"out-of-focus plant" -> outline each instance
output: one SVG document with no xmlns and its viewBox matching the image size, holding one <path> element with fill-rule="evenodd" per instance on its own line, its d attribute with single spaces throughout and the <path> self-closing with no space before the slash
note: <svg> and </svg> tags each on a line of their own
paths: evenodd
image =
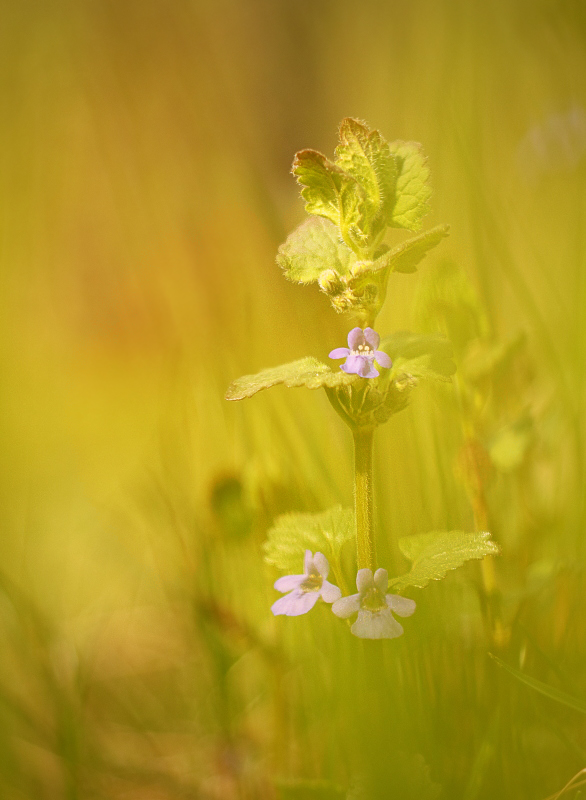
<svg viewBox="0 0 586 800">
<path fill-rule="evenodd" d="M 454 383 L 463 438 L 456 459 L 455 474 L 466 491 L 477 528 L 507 527 L 502 519 L 502 506 L 493 492 L 499 476 L 505 476 L 508 482 L 528 480 L 523 470 L 536 441 L 536 423 L 531 392 L 533 372 L 523 334 L 518 334 L 500 342 L 491 329 L 487 313 L 463 270 L 453 263 L 443 261 L 429 270 L 420 287 L 417 315 L 424 330 L 447 335 L 454 347 L 454 357 L 457 367 Z M 490 635 L 497 647 L 506 644 L 510 636 L 510 629 L 503 616 L 502 589 L 498 584 L 494 561 L 488 557 L 482 564 L 484 596 Z M 515 593 L 518 598 L 524 595 L 523 587 L 517 587 Z M 534 510 L 538 503 L 528 503 Z M 530 490 L 524 486 L 525 495 Z"/>
<path fill-rule="evenodd" d="M 420 230 L 430 195 L 428 166 L 420 145 L 412 142 L 387 142 L 380 133 L 349 117 L 341 122 L 334 161 L 314 150 L 301 150 L 295 157 L 292 170 L 300 185 L 310 218 L 300 225 L 279 249 L 277 262 L 289 280 L 303 284 L 317 283 L 337 312 L 345 313 L 355 324 L 348 336 L 348 347 L 332 350 L 330 359 L 346 359 L 338 371 L 311 356 L 235 380 L 227 391 L 227 400 L 241 400 L 280 383 L 288 387 L 324 388 L 333 407 L 351 430 L 354 438 L 355 471 L 354 514 L 339 506 L 320 514 L 289 514 L 279 518 L 267 535 L 266 559 L 287 574 L 276 582 L 275 589 L 290 593 L 273 605 L 274 612 L 294 616 L 310 611 L 321 596 L 341 619 L 358 615 L 351 632 L 363 639 L 395 638 L 404 631 L 391 613 L 409 617 L 415 609 L 414 601 L 386 591 L 422 588 L 468 561 L 499 552 L 482 525 L 479 533 L 437 532 L 411 536 L 399 542 L 399 548 L 412 563 L 410 571 L 389 581 L 388 572 L 377 564 L 373 508 L 373 439 L 376 428 L 405 407 L 420 379 L 449 381 L 455 369 L 449 341 L 443 336 L 399 332 L 381 340 L 373 327 L 385 299 L 391 272 L 413 273 L 424 256 L 449 233 L 445 224 L 412 236 L 393 248 L 384 242 L 389 227 L 415 232 Z M 341 551 L 346 542 L 356 540 L 357 594 L 349 596 L 341 566 Z M 327 583 L 331 563 L 339 588 Z M 304 573 L 296 574 L 306 550 Z"/>
</svg>

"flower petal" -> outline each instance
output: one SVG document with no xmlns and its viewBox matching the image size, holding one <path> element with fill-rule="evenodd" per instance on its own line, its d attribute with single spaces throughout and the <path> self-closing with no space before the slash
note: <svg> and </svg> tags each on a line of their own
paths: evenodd
<svg viewBox="0 0 586 800">
<path fill-rule="evenodd" d="M 368 370 L 369 361 L 365 356 L 349 355 L 345 363 L 340 367 L 343 371 L 349 374 L 356 374 L 361 375 L 365 368 L 365 366 Z"/>
<path fill-rule="evenodd" d="M 310 574 L 313 564 L 312 551 L 307 549 L 304 555 L 304 571 L 305 575 Z"/>
<path fill-rule="evenodd" d="M 341 618 L 347 618 L 358 611 L 360 608 L 360 595 L 358 594 L 342 597 L 333 603 L 332 610 L 335 615 Z"/>
<path fill-rule="evenodd" d="M 392 361 L 388 354 L 383 351 L 375 350 L 375 356 L 376 360 L 379 365 L 384 368 L 392 368 Z"/>
<path fill-rule="evenodd" d="M 279 578 L 274 584 L 274 588 L 281 592 L 288 592 L 298 587 L 302 583 L 306 576 L 307 575 L 289 575 Z"/>
<path fill-rule="evenodd" d="M 313 558 L 313 566 L 325 580 L 328 576 L 330 567 L 327 558 L 320 552 L 316 552 Z"/>
<path fill-rule="evenodd" d="M 387 606 L 395 613 L 402 617 L 407 617 L 413 614 L 416 608 L 416 603 L 411 599 L 397 595 L 387 594 L 386 599 Z"/>
<path fill-rule="evenodd" d="M 363 363 L 362 368 L 360 371 L 360 376 L 363 378 L 378 378 L 379 374 L 374 364 L 374 355 L 369 356 L 359 356 L 359 358 L 362 358 Z"/>
<path fill-rule="evenodd" d="M 375 369 L 373 362 L 373 358 L 363 357 L 366 364 L 363 370 L 359 374 L 364 378 L 373 378 L 378 377 L 380 373 Z"/>
<path fill-rule="evenodd" d="M 356 621 L 351 627 L 351 631 L 356 637 L 371 639 L 395 638 L 403 634 L 403 630 L 402 626 L 393 617 L 389 609 L 384 609 L 380 611 L 374 612 L 366 610 L 361 610 Z"/>
<path fill-rule="evenodd" d="M 364 344 L 365 340 L 363 329 L 359 327 L 355 327 L 349 332 L 347 342 L 348 340 L 348 347 L 352 350 L 356 350 L 360 344 Z"/>
<path fill-rule="evenodd" d="M 374 587 L 374 583 L 372 570 L 368 568 L 364 568 L 357 571 L 356 583 L 359 593 L 362 593 L 369 589 Z"/>
<path fill-rule="evenodd" d="M 383 568 L 378 568 L 374 574 L 374 583 L 377 589 L 383 594 L 386 592 L 388 585 L 388 571 Z"/>
<path fill-rule="evenodd" d="M 380 342 L 380 336 L 372 328 L 368 327 L 364 331 L 363 335 L 365 340 L 371 348 L 373 350 L 377 350 Z"/>
<path fill-rule="evenodd" d="M 280 598 L 272 605 L 271 609 L 274 615 L 279 615 L 296 616 L 304 614 L 311 610 L 317 601 L 320 595 L 319 591 L 311 592 L 302 592 L 299 588 Z"/>
<path fill-rule="evenodd" d="M 344 358 L 350 355 L 350 348 L 336 348 L 329 353 L 329 358 L 334 359 Z"/>
<path fill-rule="evenodd" d="M 336 586 L 325 580 L 324 581 L 321 588 L 321 596 L 323 600 L 327 603 L 333 603 L 341 599 L 341 590 Z"/>
</svg>

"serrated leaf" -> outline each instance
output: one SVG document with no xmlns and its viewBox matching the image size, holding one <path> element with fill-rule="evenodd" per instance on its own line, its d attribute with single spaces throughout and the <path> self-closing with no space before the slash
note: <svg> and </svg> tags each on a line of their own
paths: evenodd
<svg viewBox="0 0 586 800">
<path fill-rule="evenodd" d="M 298 574 L 302 572 L 305 549 L 322 552 L 328 560 L 337 559 L 341 549 L 346 542 L 355 539 L 354 510 L 336 506 L 326 511 L 318 513 L 288 513 L 277 518 L 273 526 L 268 532 L 266 541 L 263 545 L 266 561 L 287 574 Z"/>
<path fill-rule="evenodd" d="M 391 271 L 413 272 L 429 250 L 439 243 L 448 233 L 449 226 L 441 225 L 403 243 L 391 251 L 387 245 L 381 245 L 375 253 L 373 260 L 356 260 L 349 265 L 349 274 L 341 277 L 332 271 L 331 276 L 324 273 L 319 278 L 320 287 L 329 294 L 333 305 L 339 310 L 351 310 L 360 319 L 372 323 L 380 311 L 386 297 L 388 278 Z"/>
<path fill-rule="evenodd" d="M 291 281 L 306 284 L 316 282 L 325 270 L 333 269 L 340 275 L 347 275 L 351 265 L 356 259 L 355 254 L 341 241 L 338 228 L 328 219 L 321 217 L 310 217 L 288 236 L 286 241 L 278 248 L 277 263 L 283 270 L 287 278 Z"/>
<path fill-rule="evenodd" d="M 355 178 L 363 188 L 366 196 L 366 222 L 371 222 L 378 216 L 381 221 L 380 230 L 385 228 L 395 202 L 395 190 L 397 175 L 397 168 L 394 156 L 390 152 L 389 144 L 377 130 L 371 130 L 357 119 L 347 118 L 342 121 L 339 130 L 340 143 L 336 149 L 336 164 Z"/>
<path fill-rule="evenodd" d="M 401 244 L 382 257 L 379 261 L 386 262 L 384 265 L 389 267 L 390 271 L 404 273 L 411 273 L 415 272 L 418 265 L 429 251 L 439 244 L 439 242 L 449 234 L 449 225 L 439 225 Z"/>
<path fill-rule="evenodd" d="M 427 586 L 430 581 L 443 579 L 448 572 L 455 569 L 472 559 L 480 559 L 488 555 L 497 555 L 500 551 L 498 546 L 491 540 L 488 532 L 467 533 L 456 531 L 452 532 L 434 532 L 412 536 L 399 540 L 399 549 L 413 563 L 409 572 L 391 581 L 390 586 L 399 591 L 410 586 L 420 588 Z"/>
<path fill-rule="evenodd" d="M 420 229 L 422 218 L 428 210 L 428 202 L 431 195 L 431 190 L 428 184 L 430 171 L 427 165 L 427 160 L 419 143 L 413 142 L 396 141 L 390 144 L 390 150 L 397 160 L 398 172 L 396 186 L 396 200 L 388 221 L 390 226 L 416 230 Z"/>
<path fill-rule="evenodd" d="M 252 396 L 262 390 L 281 384 L 289 388 L 304 386 L 311 389 L 349 385 L 360 378 L 356 375 L 348 375 L 340 370 L 333 372 L 331 368 L 313 357 L 308 357 L 276 367 L 266 369 L 258 373 L 241 377 L 235 380 L 229 387 L 224 398 L 228 400 L 241 400 Z"/>
<path fill-rule="evenodd" d="M 365 195 L 363 189 L 351 175 L 330 161 L 318 151 L 307 149 L 297 153 L 294 159 L 292 170 L 302 188 L 301 194 L 306 202 L 305 208 L 308 213 L 324 217 L 330 220 L 339 227 L 342 237 L 347 239 L 351 228 L 358 226 L 361 218 L 361 209 L 364 204 Z"/>
<path fill-rule="evenodd" d="M 380 348 L 389 354 L 393 361 L 393 365 L 390 377 L 395 378 L 404 373 L 414 377 L 444 381 L 449 381 L 456 369 L 455 363 L 452 359 L 452 349 L 450 341 L 440 334 L 418 334 L 406 331 L 398 331 L 382 340 Z"/>
</svg>

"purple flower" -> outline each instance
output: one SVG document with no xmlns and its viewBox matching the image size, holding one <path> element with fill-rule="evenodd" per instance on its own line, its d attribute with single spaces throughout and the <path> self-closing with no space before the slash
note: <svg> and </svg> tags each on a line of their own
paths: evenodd
<svg viewBox="0 0 586 800">
<path fill-rule="evenodd" d="M 357 374 L 364 378 L 373 378 L 378 377 L 379 373 L 374 365 L 375 358 L 380 367 L 389 368 L 393 365 L 390 357 L 384 352 L 377 349 L 380 342 L 380 337 L 372 328 L 368 327 L 363 330 L 359 327 L 354 327 L 348 335 L 348 348 L 336 348 L 329 353 L 329 357 L 333 359 L 346 358 L 346 362 L 340 366 L 342 370 L 350 374 Z"/>
<path fill-rule="evenodd" d="M 290 592 L 273 603 L 271 609 L 274 615 L 298 616 L 311 610 L 321 596 L 326 603 L 333 603 L 341 597 L 340 589 L 326 580 L 329 572 L 329 564 L 327 558 L 321 553 L 317 551 L 313 557 L 310 550 L 306 550 L 304 560 L 304 574 L 283 576 L 275 582 L 274 588 L 282 592 Z"/>
<path fill-rule="evenodd" d="M 347 618 L 358 611 L 358 617 L 351 628 L 351 632 L 358 637 L 371 639 L 394 638 L 402 635 L 403 629 L 393 616 L 391 611 L 402 617 L 410 616 L 415 610 L 416 605 L 413 600 L 396 595 L 386 593 L 388 582 L 388 573 L 386 569 L 379 568 L 373 576 L 372 569 L 365 568 L 358 570 L 356 581 L 359 594 L 343 597 L 335 602 L 332 607 L 332 612 L 341 618 Z"/>
</svg>

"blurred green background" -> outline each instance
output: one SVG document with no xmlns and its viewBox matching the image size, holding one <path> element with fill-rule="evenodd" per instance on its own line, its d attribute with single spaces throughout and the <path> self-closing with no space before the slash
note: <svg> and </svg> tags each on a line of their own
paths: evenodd
<svg viewBox="0 0 586 800">
<path fill-rule="evenodd" d="M 0 795 L 4 800 L 238 798 L 429 798 L 546 800 L 586 766 L 585 464 L 586 252 L 586 6 L 582 0 L 417 0 L 413 2 L 272 0 L 5 0 L 0 3 L 0 181 L 1 343 Z M 287 284 L 274 263 L 277 247 L 305 215 L 289 165 L 296 150 L 311 146 L 331 155 L 343 116 L 363 118 L 389 139 L 420 140 L 430 160 L 434 193 L 426 227 L 448 221 L 452 233 L 412 276 L 393 275 L 377 330 L 445 331 L 453 340 L 459 369 L 452 387 L 420 388 L 412 404 L 379 431 L 376 450 L 378 537 L 383 563 L 394 537 L 447 528 L 469 530 L 488 526 L 503 553 L 492 565 L 468 565 L 425 591 L 411 592 L 419 607 L 399 641 L 360 643 L 323 605 L 301 619 L 272 618 L 269 609 L 276 595 L 260 548 L 273 519 L 287 510 L 314 511 L 352 502 L 352 439 L 320 391 L 274 389 L 239 405 L 222 400 L 228 382 L 245 373 L 344 345 L 348 325 L 316 290 Z M 569 706 L 536 691 L 490 659 L 487 653 L 573 699 Z"/>
</svg>

